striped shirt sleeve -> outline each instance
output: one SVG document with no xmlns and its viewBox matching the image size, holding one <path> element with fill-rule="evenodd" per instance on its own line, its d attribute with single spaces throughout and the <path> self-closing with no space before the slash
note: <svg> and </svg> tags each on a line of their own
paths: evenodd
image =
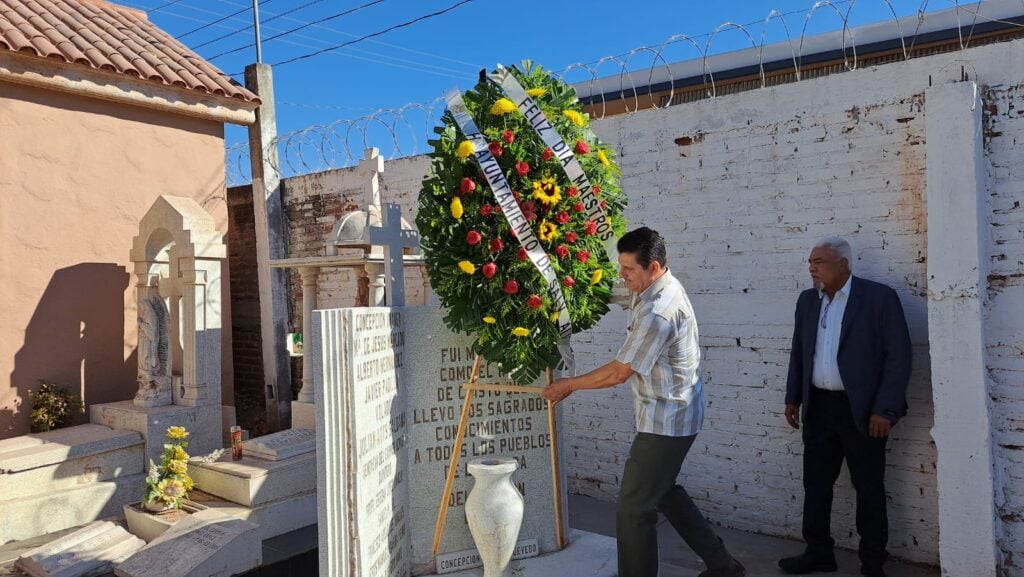
<svg viewBox="0 0 1024 577">
<path fill-rule="evenodd" d="M 616 356 L 616 360 L 625 364 L 630 364 L 634 372 L 644 376 L 649 376 L 659 357 L 671 338 L 673 331 L 673 326 L 670 321 L 659 315 L 648 312 L 635 325 L 628 335 L 625 342 Z"/>
</svg>

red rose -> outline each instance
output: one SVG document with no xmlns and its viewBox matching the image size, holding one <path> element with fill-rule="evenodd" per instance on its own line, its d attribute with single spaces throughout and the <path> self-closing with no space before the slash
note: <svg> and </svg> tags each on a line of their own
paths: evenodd
<svg viewBox="0 0 1024 577">
<path fill-rule="evenodd" d="M 563 245 L 559 245 L 556 249 L 556 254 L 561 258 L 566 258 L 569 254 L 569 250 L 567 246 Z"/>
<path fill-rule="evenodd" d="M 502 134 L 502 139 L 505 143 L 509 144 L 513 143 L 515 139 L 515 133 L 511 130 L 505 130 Z"/>
<path fill-rule="evenodd" d="M 537 208 L 535 202 L 531 200 L 527 200 L 526 202 L 522 203 L 521 208 L 524 212 L 536 212 Z"/>
<path fill-rule="evenodd" d="M 589 260 L 590 256 L 589 251 L 581 250 L 576 253 L 576 257 L 581 263 L 585 263 Z"/>
<path fill-rule="evenodd" d="M 597 224 L 593 221 L 588 220 L 585 225 L 585 229 L 586 234 L 591 235 L 596 234 L 597 228 Z"/>
<path fill-rule="evenodd" d="M 577 202 L 572 206 L 572 210 L 576 212 L 583 212 L 585 208 L 584 204 L 581 202 Z"/>
<path fill-rule="evenodd" d="M 601 189 L 600 186 L 596 185 L 595 184 L 592 188 L 594 194 L 598 195 L 601 193 Z"/>
<path fill-rule="evenodd" d="M 563 225 L 569 222 L 570 216 L 567 211 L 560 211 L 555 217 L 556 222 Z"/>
<path fill-rule="evenodd" d="M 607 210 L 607 203 L 603 200 L 599 202 L 602 209 L 603 210 Z"/>
<path fill-rule="evenodd" d="M 575 197 L 578 195 L 579 191 L 577 187 L 573 186 L 569 186 L 566 190 L 566 193 L 568 197 Z"/>
<path fill-rule="evenodd" d="M 537 217 L 536 213 L 528 211 L 524 211 L 524 216 L 528 222 L 532 222 L 536 221 Z"/>
<path fill-rule="evenodd" d="M 520 195 L 519 191 L 515 190 L 513 190 L 512 193 L 515 199 L 518 201 L 520 200 Z"/>
<path fill-rule="evenodd" d="M 575 243 L 578 239 L 577 234 L 574 232 L 567 232 L 565 235 L 565 240 L 570 243 Z"/>
<path fill-rule="evenodd" d="M 517 252 L 516 256 L 519 261 L 526 261 L 528 258 L 528 254 L 525 248 L 521 247 L 517 250 Z"/>
<path fill-rule="evenodd" d="M 490 153 L 496 158 L 501 157 L 503 153 L 503 149 L 500 143 L 496 142 L 491 142 L 488 146 Z"/>
<path fill-rule="evenodd" d="M 502 241 L 498 238 L 494 238 L 490 243 L 490 248 L 492 252 L 499 252 L 503 249 L 504 245 Z"/>
<path fill-rule="evenodd" d="M 496 275 L 497 268 L 494 262 L 489 262 L 484 264 L 482 268 L 482 274 L 486 279 L 490 279 Z"/>
<path fill-rule="evenodd" d="M 588 154 L 590 151 L 589 147 L 586 142 L 582 140 L 578 140 L 575 145 L 575 152 L 578 154 Z"/>
<path fill-rule="evenodd" d="M 505 293 L 510 295 L 515 294 L 519 291 L 519 287 L 518 283 L 514 280 L 508 280 L 504 285 L 503 290 Z"/>
<path fill-rule="evenodd" d="M 490 217 L 493 213 L 494 209 L 492 205 L 486 204 L 480 208 L 479 212 L 481 216 L 486 217 Z"/>
<path fill-rule="evenodd" d="M 464 195 L 472 193 L 476 188 L 476 183 L 470 178 L 464 177 L 460 184 L 460 193 Z"/>
<path fill-rule="evenodd" d="M 469 245 L 474 246 L 480 243 L 482 239 L 481 234 L 476 231 L 470 231 L 467 235 L 466 240 Z"/>
<path fill-rule="evenodd" d="M 569 288 L 573 287 L 576 283 L 576 282 L 573 277 L 569 276 L 564 279 L 563 278 L 562 284 L 563 286 Z"/>
<path fill-rule="evenodd" d="M 542 154 L 542 158 L 545 162 L 549 161 L 553 158 L 554 154 L 552 149 L 550 147 L 546 147 L 543 152 Z"/>
<path fill-rule="evenodd" d="M 529 164 L 524 161 L 520 161 L 515 164 L 515 169 L 517 173 L 521 176 L 525 176 L 529 174 L 530 168 Z"/>
<path fill-rule="evenodd" d="M 543 305 L 543 301 L 539 295 L 533 294 L 528 298 L 527 305 L 531 308 L 539 308 Z"/>
</svg>

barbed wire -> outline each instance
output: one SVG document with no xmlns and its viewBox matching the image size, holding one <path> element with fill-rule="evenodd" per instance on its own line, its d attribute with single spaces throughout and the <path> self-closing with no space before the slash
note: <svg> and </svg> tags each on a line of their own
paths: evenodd
<svg viewBox="0 0 1024 577">
<path fill-rule="evenodd" d="M 769 75 L 791 74 L 797 82 L 814 62 L 805 63 L 804 57 L 829 52 L 841 52 L 842 68 L 854 71 L 859 64 L 856 39 L 850 21 L 856 5 L 885 3 L 896 27 L 896 38 L 887 37 L 880 40 L 899 41 L 899 55 L 904 61 L 913 57 L 918 39 L 923 34 L 956 28 L 958 49 L 967 50 L 980 22 L 1024 28 L 1024 0 L 1018 14 L 1001 18 L 983 14 L 983 0 L 948 0 L 956 22 L 950 26 L 934 23 L 922 32 L 927 17 L 941 18 L 943 12 L 926 13 L 931 0 L 921 0 L 913 29 L 903 29 L 908 17 L 900 18 L 891 0 L 818 0 L 809 9 L 784 13 L 772 9 L 763 20 L 745 24 L 726 22 L 707 33 L 695 36 L 675 34 L 656 46 L 641 46 L 623 54 L 604 57 L 588 63 L 576 62 L 552 74 L 563 81 L 575 85 L 597 120 L 608 116 L 608 99 L 621 101 L 627 115 L 640 110 L 643 97 L 648 99 L 646 108 L 666 108 L 676 103 L 676 96 L 685 92 L 699 91 L 699 97 L 717 97 L 716 75 L 736 68 L 736 53 L 750 51 L 742 66 L 761 88 L 769 86 Z M 421 153 L 444 112 L 444 100 L 439 98 L 429 103 L 410 103 L 397 108 L 381 109 L 357 118 L 339 120 L 279 135 L 269 146 L 276 147 L 283 177 L 346 167 L 358 163 L 367 147 L 376 146 L 387 159 Z M 248 144 L 242 143 L 227 147 L 228 183 L 232 186 L 250 181 Z M 717 36 L 732 31 L 742 34 L 751 45 L 743 50 L 716 54 L 711 52 Z M 823 34 L 808 36 L 809 23 L 822 10 L 838 18 L 842 28 Z M 805 13 L 798 38 L 793 37 L 785 17 Z M 768 29 L 777 22 L 781 24 L 785 39 L 768 42 Z M 674 57 L 681 45 L 690 53 L 690 58 Z M 836 35 L 840 41 L 838 51 L 834 46 Z M 869 39 L 871 44 L 881 39 Z"/>
</svg>

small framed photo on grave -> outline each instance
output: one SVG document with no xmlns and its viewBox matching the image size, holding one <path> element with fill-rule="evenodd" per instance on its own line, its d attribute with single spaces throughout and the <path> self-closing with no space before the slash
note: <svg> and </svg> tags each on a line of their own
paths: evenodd
<svg viewBox="0 0 1024 577">
<path fill-rule="evenodd" d="M 294 332 L 292 333 L 288 333 L 287 338 L 287 349 L 291 357 L 301 357 L 303 354 L 303 332 Z"/>
</svg>

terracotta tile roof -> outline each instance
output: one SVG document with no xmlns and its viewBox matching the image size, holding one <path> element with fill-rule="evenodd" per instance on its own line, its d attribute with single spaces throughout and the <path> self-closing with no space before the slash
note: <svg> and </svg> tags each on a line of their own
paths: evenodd
<svg viewBox="0 0 1024 577">
<path fill-rule="evenodd" d="M 259 100 L 256 95 L 234 82 L 230 78 L 148 20 L 144 12 L 112 4 L 103 0 L 0 0 L 0 48 L 79 65 L 116 72 L 142 79 L 249 102 Z"/>
</svg>

